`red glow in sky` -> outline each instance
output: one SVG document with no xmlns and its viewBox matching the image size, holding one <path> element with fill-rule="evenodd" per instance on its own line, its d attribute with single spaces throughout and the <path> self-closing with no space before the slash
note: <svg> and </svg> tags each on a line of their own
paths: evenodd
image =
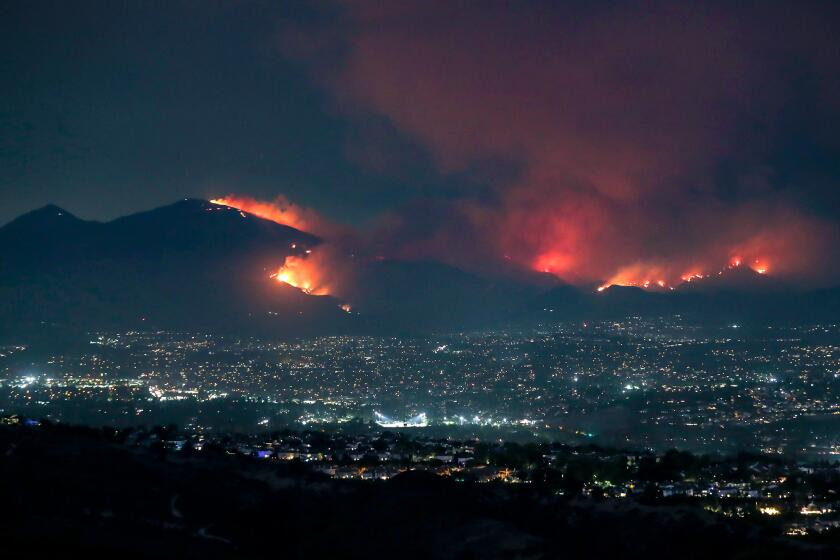
<svg viewBox="0 0 840 560">
<path fill-rule="evenodd" d="M 233 207 L 265 219 L 303 231 L 317 235 L 322 235 L 332 227 L 314 210 L 302 207 L 291 202 L 284 196 L 279 195 L 272 201 L 262 201 L 246 196 L 232 194 L 211 200 L 211 203 Z"/>
<path fill-rule="evenodd" d="M 378 224 L 372 244 L 378 254 L 441 260 L 460 267 L 486 271 L 501 265 L 546 272 L 572 283 L 610 282 L 664 289 L 722 271 L 734 256 L 757 272 L 802 282 L 831 283 L 840 276 L 837 265 L 823 266 L 840 241 L 837 224 L 800 205 L 795 185 L 783 184 L 763 161 L 771 154 L 745 122 L 771 124 L 788 101 L 789 77 L 779 64 L 833 42 L 834 31 L 806 12 L 796 14 L 809 24 L 791 22 L 789 14 L 763 11 L 761 17 L 791 28 L 784 49 L 754 21 L 731 17 L 724 4 L 697 10 L 688 5 L 613 6 L 593 17 L 582 17 L 574 10 L 509 9 L 504 3 L 479 6 L 442 2 L 350 3 L 340 26 L 321 30 L 318 41 L 286 42 L 283 51 L 309 65 L 314 79 L 330 91 L 351 119 L 360 111 L 384 116 L 393 129 L 424 147 L 441 176 L 478 175 L 457 197 L 429 197 L 391 212 Z M 380 142 L 369 151 L 378 157 L 367 165 L 372 172 L 382 172 L 381 160 L 400 143 Z M 832 84 L 835 62 L 822 59 L 810 69 Z M 739 169 L 734 178 L 718 178 L 723 162 Z M 835 109 L 837 96 L 826 90 L 818 98 Z M 516 173 L 496 174 L 500 162 L 509 163 Z M 336 44 L 344 49 L 340 62 L 329 56 Z"/>
</svg>

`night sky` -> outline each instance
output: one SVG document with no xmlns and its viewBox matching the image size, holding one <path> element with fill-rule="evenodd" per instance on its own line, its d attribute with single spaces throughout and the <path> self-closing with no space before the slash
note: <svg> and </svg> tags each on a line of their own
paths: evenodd
<svg viewBox="0 0 840 560">
<path fill-rule="evenodd" d="M 840 238 L 840 5 L 830 2 L 612 3 L 566 2 L 84 2 L 6 1 L 0 11 L 0 224 L 41 205 L 55 203 L 84 218 L 105 220 L 190 197 L 209 198 L 231 194 L 270 201 L 280 196 L 354 232 L 353 239 L 373 253 L 402 258 L 436 259 L 479 271 L 503 265 L 550 272 L 570 282 L 677 278 L 687 273 L 717 270 L 736 257 L 802 284 L 831 284 L 840 280 L 837 249 Z"/>
</svg>

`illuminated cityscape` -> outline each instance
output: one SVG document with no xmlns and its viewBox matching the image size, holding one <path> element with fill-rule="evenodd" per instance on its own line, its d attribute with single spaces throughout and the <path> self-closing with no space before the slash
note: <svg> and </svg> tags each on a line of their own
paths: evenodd
<svg viewBox="0 0 840 560">
<path fill-rule="evenodd" d="M 840 458 L 840 348 L 837 325 L 745 329 L 735 325 L 698 327 L 678 318 L 549 325 L 532 331 L 498 331 L 403 338 L 356 336 L 323 337 L 284 342 L 213 335 L 132 332 L 91 335 L 83 350 L 37 358 L 26 347 L 7 347 L 2 350 L 2 407 L 34 417 L 123 425 L 153 421 L 156 414 L 176 414 L 178 424 L 254 428 L 260 420 L 271 426 L 338 425 L 352 421 L 375 422 L 385 427 L 413 426 L 464 433 L 494 430 L 524 438 L 544 438 L 664 451 L 674 447 L 698 452 L 727 453 L 741 450 L 829 459 Z"/>
</svg>

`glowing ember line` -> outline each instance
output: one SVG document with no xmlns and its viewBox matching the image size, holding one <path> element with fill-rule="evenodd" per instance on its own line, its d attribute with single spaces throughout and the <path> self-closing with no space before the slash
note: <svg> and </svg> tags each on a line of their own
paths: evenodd
<svg viewBox="0 0 840 560">
<path fill-rule="evenodd" d="M 249 213 L 261 218 L 269 220 L 304 231 L 312 232 L 317 221 L 312 211 L 300 207 L 279 196 L 275 202 L 265 202 L 242 196 L 229 195 L 225 197 L 210 199 L 211 204 L 233 208 L 243 212 Z"/>
<path fill-rule="evenodd" d="M 606 282 L 597 287 L 597 291 L 602 292 L 610 286 L 634 286 L 646 289 L 654 289 L 658 288 L 672 290 L 681 284 L 698 282 L 712 277 L 712 273 L 705 272 L 696 268 L 682 275 L 672 283 L 663 278 L 673 267 L 665 265 L 649 266 L 642 264 L 629 266 L 621 269 Z M 727 272 L 740 267 L 746 263 L 740 256 L 732 256 L 726 266 L 716 272 L 716 276 L 722 276 Z M 760 275 L 767 274 L 769 267 L 763 259 L 755 259 L 747 266 Z M 655 281 L 650 278 L 661 274 L 660 279 Z"/>
</svg>

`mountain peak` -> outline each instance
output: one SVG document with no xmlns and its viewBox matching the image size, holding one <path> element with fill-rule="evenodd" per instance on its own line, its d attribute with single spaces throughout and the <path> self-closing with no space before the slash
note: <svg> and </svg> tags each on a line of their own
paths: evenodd
<svg viewBox="0 0 840 560">
<path fill-rule="evenodd" d="M 292 227 L 262 218 L 254 214 L 248 213 L 233 207 L 214 203 L 207 200 L 191 198 L 185 198 L 164 206 L 118 218 L 110 224 L 117 224 L 134 223 L 138 221 L 151 222 L 156 222 L 155 227 L 179 227 L 178 222 L 191 221 L 197 227 L 211 227 L 217 229 L 236 226 L 240 230 L 243 223 L 249 224 L 249 228 L 260 227 L 267 227 L 276 231 L 282 231 L 286 235 L 300 235 L 316 241 L 317 237 Z"/>
<path fill-rule="evenodd" d="M 185 198 L 166 205 L 132 215 L 139 215 L 152 213 L 159 214 L 196 214 L 217 208 L 217 206 L 206 200 L 191 198 Z"/>
<path fill-rule="evenodd" d="M 49 203 L 42 207 L 32 211 L 32 213 L 41 213 L 45 214 L 49 213 L 53 213 L 57 215 L 69 214 L 70 213 L 54 204 Z"/>
<path fill-rule="evenodd" d="M 78 218 L 71 213 L 54 204 L 47 204 L 47 205 L 31 211 L 19 217 L 18 219 L 30 218 L 31 219 L 42 219 L 46 220 L 64 218 L 62 219 L 78 220 Z"/>
<path fill-rule="evenodd" d="M 49 230 L 59 227 L 66 227 L 86 223 L 71 213 L 53 204 L 47 204 L 47 205 L 22 215 L 5 225 L 0 230 L 7 231 L 30 230 Z"/>
</svg>

